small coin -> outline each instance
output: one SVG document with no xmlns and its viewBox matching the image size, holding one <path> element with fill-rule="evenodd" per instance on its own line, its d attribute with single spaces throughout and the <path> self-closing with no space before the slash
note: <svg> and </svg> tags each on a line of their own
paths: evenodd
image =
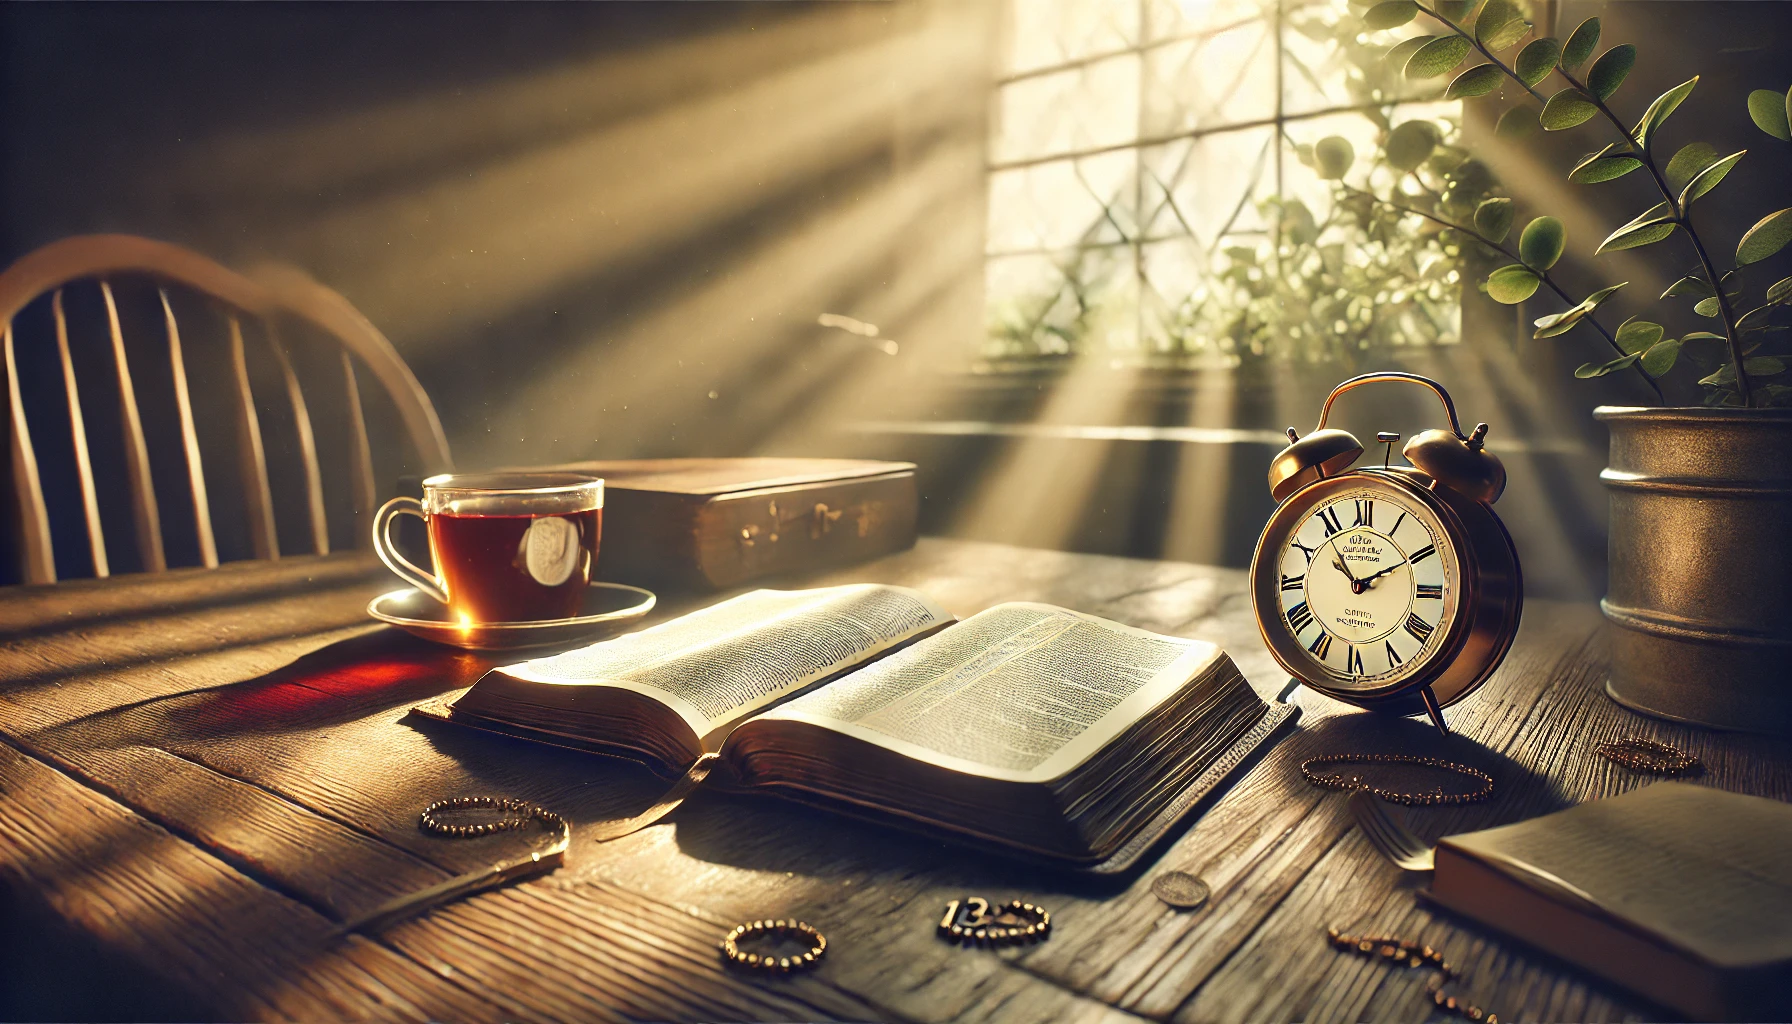
<svg viewBox="0 0 1792 1024">
<path fill-rule="evenodd" d="M 1151 887 L 1154 894 L 1167 905 L 1180 909 L 1194 909 L 1204 904 L 1210 896 L 1210 887 L 1201 879 L 1184 871 L 1171 871 L 1158 876 L 1153 882 Z"/>
</svg>

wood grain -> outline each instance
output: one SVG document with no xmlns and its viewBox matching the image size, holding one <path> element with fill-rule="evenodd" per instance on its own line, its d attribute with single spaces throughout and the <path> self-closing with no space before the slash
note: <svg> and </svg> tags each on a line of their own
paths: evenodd
<svg viewBox="0 0 1792 1024">
<path fill-rule="evenodd" d="M 360 553 L 161 576 L 154 588 L 123 578 L 0 593 L 0 624 L 23 627 L 0 647 L 0 780 L 0 879 L 44 896 L 55 921 L 177 981 L 197 1015 L 509 1019 L 1278 1020 L 1408 1019 L 1430 1016 L 1425 975 L 1338 953 L 1322 940 L 1325 926 L 1409 933 L 1440 948 L 1463 972 L 1462 995 L 1511 1019 L 1635 1020 L 1658 1012 L 1549 958 L 1428 908 L 1416 883 L 1379 859 L 1353 830 L 1341 796 L 1307 786 L 1297 765 L 1312 754 L 1366 748 L 1441 753 L 1491 770 L 1497 797 L 1486 804 L 1412 811 L 1411 824 L 1427 838 L 1519 819 L 1646 782 L 1591 753 L 1599 740 L 1639 734 L 1695 750 L 1710 767 L 1706 784 L 1792 800 L 1792 753 L 1773 741 L 1690 730 L 1634 716 L 1602 695 L 1606 651 L 1596 608 L 1536 602 L 1497 677 L 1450 716 L 1460 735 L 1444 741 L 1423 722 L 1384 719 L 1303 693 L 1303 723 L 1136 878 L 1101 884 L 763 798 L 700 791 L 665 822 L 609 844 L 579 838 L 652 802 L 662 784 L 636 765 L 406 719 L 409 704 L 469 685 L 491 661 L 364 625 L 361 606 L 388 583 Z M 963 616 L 1003 600 L 1045 600 L 1169 633 L 1221 641 L 1261 693 L 1285 682 L 1260 646 L 1239 571 L 924 539 L 915 550 L 851 570 L 776 582 L 797 587 L 867 579 L 918 587 Z M 428 799 L 482 793 L 527 797 L 568 815 L 576 825 L 567 865 L 551 877 L 452 904 L 376 936 L 331 946 L 323 937 L 331 923 L 392 895 L 529 847 L 530 833 L 456 842 L 421 834 L 414 817 Z M 812 975 L 769 980 L 725 970 L 713 948 L 727 926 L 760 917 L 802 917 L 830 936 L 829 960 Z M 1054 911 L 1054 937 L 1037 947 L 992 952 L 946 946 L 932 932 L 945 901 L 969 894 L 1028 898 Z M 1196 912 L 1170 910 L 1148 892 L 1152 877 L 1174 867 L 1202 875 L 1214 897 Z M 133 938 L 81 902 L 92 892 L 121 902 L 154 940 Z M 199 963 L 217 955 L 232 974 L 201 976 Z M 672 599 L 655 620 L 691 606 Z"/>
</svg>

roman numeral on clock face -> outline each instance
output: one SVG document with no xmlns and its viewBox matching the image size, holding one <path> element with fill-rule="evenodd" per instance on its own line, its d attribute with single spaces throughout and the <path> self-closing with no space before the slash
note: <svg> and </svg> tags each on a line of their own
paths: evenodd
<svg viewBox="0 0 1792 1024">
<path fill-rule="evenodd" d="M 1416 588 L 1416 597 L 1419 599 L 1437 599 L 1441 600 L 1443 596 L 1443 589 L 1442 585 L 1423 584 L 1418 584 Z"/>
<path fill-rule="evenodd" d="M 1406 511 L 1402 510 L 1393 527 L 1389 532 L 1390 536 L 1397 533 L 1407 515 Z"/>
<path fill-rule="evenodd" d="M 1428 545 L 1423 548 L 1411 554 L 1408 558 L 1409 563 L 1415 565 L 1436 554 L 1436 549 L 1434 545 Z"/>
<path fill-rule="evenodd" d="M 1347 654 L 1347 663 L 1346 672 L 1353 675 L 1366 675 L 1363 659 L 1359 649 L 1356 645 L 1350 645 Z"/>
<path fill-rule="evenodd" d="M 1281 591 L 1301 591 L 1305 583 L 1305 574 L 1297 576 L 1291 576 L 1283 575 L 1281 578 Z"/>
<path fill-rule="evenodd" d="M 1316 551 L 1314 548 L 1309 548 L 1303 544 L 1297 539 L 1291 539 L 1290 543 L 1295 547 L 1301 550 L 1305 557 L 1306 561 L 1309 565 Z"/>
<path fill-rule="evenodd" d="M 1402 664 L 1403 659 L 1400 657 L 1390 641 L 1384 643 L 1385 647 L 1385 651 L 1390 669 Z"/>
<path fill-rule="evenodd" d="M 1355 509 L 1355 519 L 1353 526 L 1361 527 L 1372 526 L 1373 520 L 1373 507 L 1374 503 L 1372 499 L 1356 499 L 1354 503 Z"/>
<path fill-rule="evenodd" d="M 1305 601 L 1289 608 L 1286 613 L 1288 622 L 1292 631 L 1297 634 L 1314 621 L 1313 616 Z"/>
<path fill-rule="evenodd" d="M 1427 623 L 1415 614 L 1410 614 L 1405 624 L 1406 631 L 1417 639 L 1422 644 L 1427 641 L 1434 628 L 1431 624 Z"/>
<path fill-rule="evenodd" d="M 1328 506 L 1316 513 L 1324 526 L 1325 536 L 1330 536 L 1340 531 L 1342 527 L 1337 515 L 1335 507 Z"/>
<path fill-rule="evenodd" d="M 1331 635 L 1322 629 L 1313 642 L 1308 646 L 1308 650 L 1321 660 L 1324 660 L 1327 656 L 1331 642 Z"/>
</svg>

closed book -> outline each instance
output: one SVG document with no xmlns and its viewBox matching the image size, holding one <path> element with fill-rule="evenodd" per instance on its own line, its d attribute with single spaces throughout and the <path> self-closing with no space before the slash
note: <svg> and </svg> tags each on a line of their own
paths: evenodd
<svg viewBox="0 0 1792 1024">
<path fill-rule="evenodd" d="M 719 590 L 763 577 L 843 566 L 911 547 L 915 541 L 918 501 L 913 463 L 860 460 L 755 457 L 593 461 L 557 467 L 602 476 L 606 481 L 604 525 L 597 575 L 603 579 L 663 589 Z"/>
<path fill-rule="evenodd" d="M 1436 868 L 1430 895 L 1437 903 L 1532 944 L 1696 1020 L 1790 1019 L 1792 1003 L 1792 804 L 1683 783 L 1666 782 L 1526 821 L 1441 840 L 1436 851 Z"/>
</svg>

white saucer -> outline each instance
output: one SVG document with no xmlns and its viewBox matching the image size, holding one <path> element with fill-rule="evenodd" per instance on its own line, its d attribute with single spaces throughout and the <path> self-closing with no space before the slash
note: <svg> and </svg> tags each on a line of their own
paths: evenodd
<svg viewBox="0 0 1792 1024">
<path fill-rule="evenodd" d="M 563 619 L 464 624 L 450 619 L 447 606 L 413 587 L 382 594 L 371 601 L 366 610 L 374 618 L 407 631 L 426 640 L 472 650 L 506 650 L 564 645 L 594 638 L 644 617 L 656 605 L 656 594 L 641 588 L 616 583 L 592 582 L 585 593 L 579 615 Z"/>
</svg>

